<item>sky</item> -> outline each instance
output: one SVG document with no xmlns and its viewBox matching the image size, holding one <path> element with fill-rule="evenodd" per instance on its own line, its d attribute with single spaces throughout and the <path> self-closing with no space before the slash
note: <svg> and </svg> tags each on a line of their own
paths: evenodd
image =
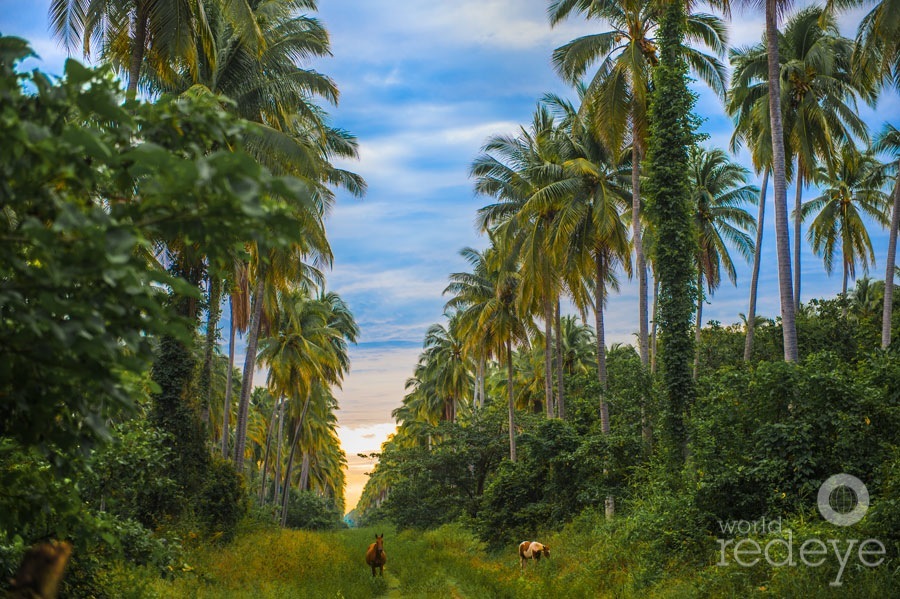
<svg viewBox="0 0 900 599">
<path fill-rule="evenodd" d="M 573 96 L 549 63 L 553 49 L 581 35 L 603 31 L 603 24 L 574 17 L 551 29 L 546 16 L 547 0 L 320 0 L 317 14 L 331 34 L 333 56 L 306 65 L 333 77 L 341 90 L 340 104 L 330 110 L 334 124 L 358 136 L 361 159 L 340 165 L 363 175 L 370 188 L 361 200 L 341 192 L 327 225 L 336 260 L 327 285 L 348 301 L 362 330 L 358 345 L 351 350 L 352 369 L 340 392 L 339 433 L 349 461 L 347 508 L 353 508 L 374 462 L 356 455 L 376 451 L 395 427 L 390 413 L 403 400 L 405 379 L 412 374 L 426 328 L 442 319 L 448 273 L 466 270 L 458 251 L 465 246 L 484 248 L 487 242 L 474 227 L 475 211 L 489 200 L 475 196 L 467 169 L 489 135 L 515 133 L 518 126 L 529 122 L 537 100 L 547 92 Z M 59 74 L 67 54 L 48 33 L 48 0 L 0 0 L 0 33 L 28 38 L 40 59 L 25 66 Z M 738 287 L 725 281 L 704 309 L 704 321 L 738 322 L 738 313 L 747 311 L 750 268 L 737 257 Z M 608 342 L 634 343 L 637 326 L 637 285 L 624 280 L 620 294 L 610 298 L 606 317 Z M 773 318 L 779 311 L 771 187 L 766 212 L 758 313 Z M 718 99 L 698 83 L 696 112 L 705 119 L 700 129 L 710 136 L 705 145 L 727 148 L 733 129 Z M 804 240 L 801 256 L 802 298 L 834 296 L 840 289 L 840 275 L 826 276 L 820 260 Z M 736 47 L 759 42 L 764 26 L 762 13 L 747 11 L 734 14 L 729 46 Z M 875 132 L 887 118 L 898 126 L 900 101 L 895 93 L 884 97 L 875 109 L 860 103 L 859 113 Z M 870 274 L 881 279 L 888 234 L 871 226 L 877 261 Z M 841 33 L 852 38 L 861 11 L 840 16 Z M 749 167 L 748 155 L 740 153 L 734 158 Z M 793 206 L 794 188 L 788 187 L 788 202 Z M 804 198 L 813 198 L 815 190 L 806 190 Z M 256 375 L 256 385 L 264 384 L 264 377 Z"/>
</svg>

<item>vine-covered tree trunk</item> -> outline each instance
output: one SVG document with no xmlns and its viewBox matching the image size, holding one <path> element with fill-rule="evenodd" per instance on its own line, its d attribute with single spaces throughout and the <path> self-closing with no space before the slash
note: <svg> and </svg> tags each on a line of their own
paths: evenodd
<svg viewBox="0 0 900 599">
<path fill-rule="evenodd" d="M 264 506 L 266 497 L 266 488 L 271 440 L 274 435 L 275 420 L 278 412 L 278 400 L 273 407 L 272 414 L 270 418 L 270 422 L 266 432 L 265 449 L 262 472 L 260 490 L 258 496 L 260 504 Z"/>
<path fill-rule="evenodd" d="M 611 432 L 606 394 L 608 380 L 607 371 L 607 360 L 605 342 L 605 329 L 603 312 L 605 303 L 605 285 L 607 270 L 606 255 L 603 250 L 597 250 L 595 254 L 595 320 L 597 344 L 598 370 L 598 380 L 600 388 L 600 405 L 601 433 L 608 436 Z M 612 518 L 615 513 L 615 498 L 609 494 L 605 499 L 605 518 Z M 604 477 L 608 475 L 608 467 L 604 466 L 603 471 Z"/>
<path fill-rule="evenodd" d="M 300 481 L 299 482 L 299 491 L 309 491 L 310 460 L 310 455 L 308 451 L 304 451 L 302 456 Z"/>
<path fill-rule="evenodd" d="M 769 169 L 765 168 L 763 174 L 760 191 L 757 224 L 757 230 L 751 280 L 749 305 L 747 315 L 746 334 L 744 356 L 744 361 L 749 361 L 752 356 L 752 350 L 755 327 L 757 292 L 761 259 L 764 224 L 766 194 L 768 182 Z"/>
<path fill-rule="evenodd" d="M 651 131 L 647 157 L 648 171 L 646 188 L 649 214 L 656 227 L 658 238 L 655 261 L 660 284 L 659 319 L 661 348 L 660 362 L 667 401 L 665 419 L 670 465 L 677 470 L 684 463 L 687 438 L 684 415 L 695 393 L 690 366 L 694 355 L 692 328 L 694 300 L 696 292 L 694 259 L 698 252 L 689 187 L 688 149 L 693 142 L 691 115 L 694 100 L 687 86 L 687 68 L 682 47 L 685 8 L 682 2 L 668 2 L 665 6 L 659 29 L 660 62 L 654 73 L 654 87 L 650 115 Z"/>
<path fill-rule="evenodd" d="M 278 430 L 277 443 L 276 462 L 274 468 L 274 485 L 273 504 L 278 506 L 278 500 L 281 490 L 280 486 L 281 482 L 281 475 L 282 453 L 283 441 L 284 419 L 286 401 L 283 397 L 279 407 L 279 413 L 278 417 L 279 421 Z"/>
</svg>

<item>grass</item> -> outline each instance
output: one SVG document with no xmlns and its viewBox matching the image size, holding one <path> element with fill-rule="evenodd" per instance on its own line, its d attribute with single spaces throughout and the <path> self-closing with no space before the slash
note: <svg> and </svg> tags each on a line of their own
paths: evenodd
<svg viewBox="0 0 900 599">
<path fill-rule="evenodd" d="M 110 573 L 119 587 L 130 591 L 122 597 L 264 597 L 300 597 L 362 599 L 371 597 L 541 599 L 549 597 L 580 598 L 654 598 L 833 597 L 898 597 L 896 565 L 889 563 L 875 569 L 847 567 L 842 587 L 828 586 L 835 573 L 824 568 L 760 568 L 716 567 L 714 550 L 706 557 L 688 559 L 676 552 L 665 556 L 653 543 L 632 534 L 626 518 L 607 525 L 602 518 L 581 517 L 560 532 L 539 539 L 551 546 L 553 558 L 520 568 L 515 545 L 492 553 L 462 526 L 452 525 L 428 532 L 361 529 L 319 533 L 269 528 L 246 531 L 226 547 L 198 547 L 189 554 L 188 570 L 169 580 L 159 579 L 155 573 L 123 566 Z M 388 558 L 384 577 L 373 578 L 364 561 L 365 550 L 376 532 L 385 532 L 385 548 Z"/>
</svg>

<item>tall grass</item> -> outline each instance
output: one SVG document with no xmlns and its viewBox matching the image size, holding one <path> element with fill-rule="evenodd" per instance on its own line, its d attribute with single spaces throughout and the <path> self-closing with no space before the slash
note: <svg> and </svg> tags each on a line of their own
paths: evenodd
<svg viewBox="0 0 900 599">
<path fill-rule="evenodd" d="M 515 543 L 498 551 L 489 551 L 470 531 L 458 524 L 444 526 L 436 530 L 396 532 L 389 528 L 317 532 L 270 529 L 244 531 L 234 542 L 221 548 L 199 547 L 189 553 L 187 569 L 170 580 L 159 579 L 157 573 L 122 566 L 110 573 L 120 588 L 129 589 L 129 597 L 264 597 L 294 597 L 362 599 L 371 597 L 541 599 L 549 597 L 578 598 L 709 598 L 780 597 L 791 598 L 824 597 L 900 597 L 896 563 L 886 562 L 876 569 L 847 565 L 841 587 L 830 586 L 836 571 L 827 565 L 821 568 L 760 566 L 749 568 L 716 566 L 716 542 L 707 538 L 709 551 L 678 550 L 654 541 L 654 531 L 641 530 L 637 518 L 621 517 L 609 523 L 601 515 L 583 514 L 562 530 L 538 539 L 551 547 L 552 558 L 520 566 Z M 385 548 L 388 558 L 384 577 L 373 578 L 363 558 L 376 532 L 385 532 Z M 805 528 L 803 522 L 785 523 L 798 536 L 819 536 L 827 531 Z"/>
</svg>

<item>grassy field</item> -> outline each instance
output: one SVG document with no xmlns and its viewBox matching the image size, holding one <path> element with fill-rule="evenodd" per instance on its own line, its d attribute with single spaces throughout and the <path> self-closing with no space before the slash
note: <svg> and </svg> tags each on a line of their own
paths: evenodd
<svg viewBox="0 0 900 599">
<path fill-rule="evenodd" d="M 117 587 L 133 589 L 132 597 L 336 598 L 357 599 L 381 597 L 436 598 L 513 598 L 517 599 L 576 598 L 786 597 L 896 597 L 896 568 L 889 564 L 882 568 L 846 570 L 842 588 L 827 585 L 832 573 L 824 569 L 796 568 L 718 568 L 711 562 L 706 566 L 686 563 L 675 555 L 662 564 L 653 551 L 644 551 L 640 545 L 623 545 L 621 530 L 572 525 L 563 531 L 541 540 L 551 545 L 553 558 L 532 564 L 522 572 L 514 547 L 498 553 L 488 551 L 463 527 L 449 526 L 427 532 L 360 529 L 321 533 L 266 528 L 248 531 L 223 548 L 199 547 L 189 554 L 186 570 L 169 580 L 159 579 L 156 573 L 125 567 L 110 574 L 117 579 Z M 373 578 L 364 561 L 365 550 L 376 532 L 384 532 L 388 560 L 384 577 Z"/>
</svg>

